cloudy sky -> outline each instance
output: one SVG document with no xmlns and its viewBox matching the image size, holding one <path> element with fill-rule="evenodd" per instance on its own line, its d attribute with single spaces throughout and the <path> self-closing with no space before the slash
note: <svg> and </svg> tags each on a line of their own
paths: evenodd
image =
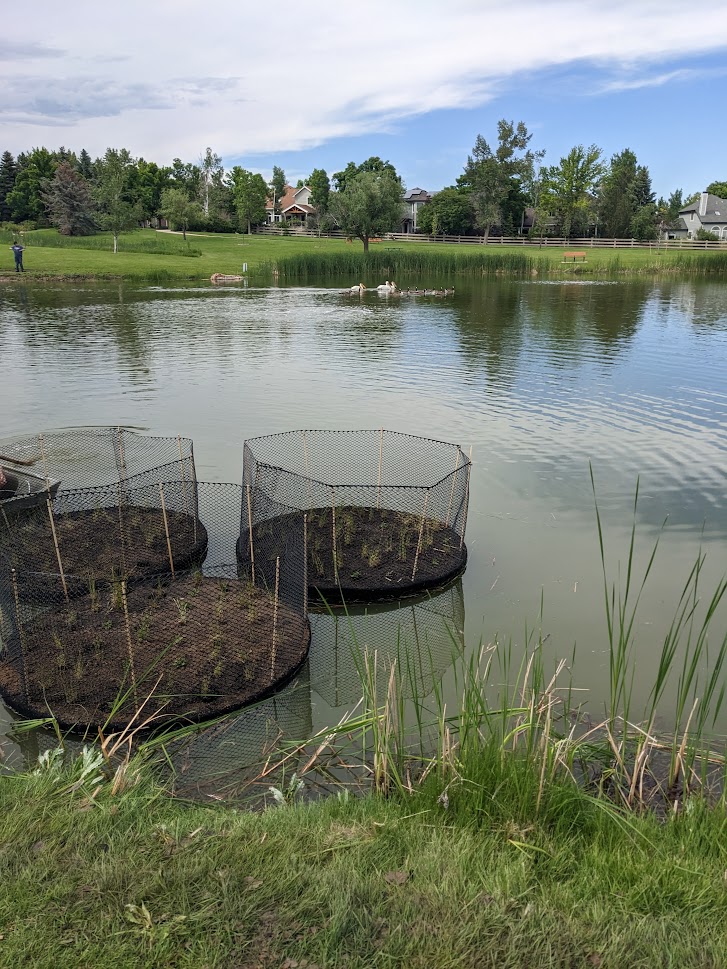
<svg viewBox="0 0 727 969">
<path fill-rule="evenodd" d="M 274 2 L 174 0 L 128 0 L 112 5 L 93 0 L 39 0 L 13 4 L 5 0 L 0 51 L 0 148 L 16 153 L 37 145 L 88 150 L 94 157 L 112 145 L 166 165 L 175 157 L 196 162 L 207 145 L 222 156 L 226 167 L 237 163 L 268 176 L 274 163 L 282 166 L 291 182 L 320 166 L 330 173 L 374 154 L 393 162 L 408 187 L 441 188 L 457 178 L 478 133 L 494 142 L 497 119 L 523 120 L 533 134 L 532 147 L 546 149 L 546 163 L 554 164 L 576 144 L 599 144 L 607 158 L 628 146 L 650 170 L 657 195 L 682 187 L 688 194 L 727 174 L 727 4 L 722 0 L 416 0 Z"/>
</svg>

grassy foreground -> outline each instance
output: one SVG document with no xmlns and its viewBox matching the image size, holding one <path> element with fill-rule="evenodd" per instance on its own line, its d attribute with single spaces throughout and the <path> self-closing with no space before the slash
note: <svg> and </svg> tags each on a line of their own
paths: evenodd
<svg viewBox="0 0 727 969">
<path fill-rule="evenodd" d="M 373 243 L 368 257 L 364 257 L 360 243 L 336 239 L 285 236 L 189 233 L 186 244 L 180 235 L 148 229 L 120 235 L 119 253 L 113 254 L 110 234 L 81 238 L 62 238 L 53 230 L 37 230 L 23 234 L 25 279 L 124 279 L 141 281 L 208 280 L 213 273 L 240 274 L 246 262 L 250 276 L 269 281 L 275 267 L 287 281 L 303 281 L 308 274 L 326 275 L 357 283 L 362 273 L 369 273 L 363 281 L 374 285 L 396 273 L 430 274 L 415 280 L 426 285 L 441 284 L 443 274 L 472 273 L 571 275 L 696 274 L 727 278 L 727 252 L 682 252 L 642 249 L 625 250 L 589 249 L 586 264 L 563 264 L 563 248 L 455 245 L 390 242 Z M 0 278 L 6 281 L 21 277 L 14 272 L 12 254 L 7 250 L 5 260 L 0 259 Z M 13 236 L 4 230 L 0 234 L 0 250 L 9 249 Z"/>
<path fill-rule="evenodd" d="M 374 796 L 272 807 L 255 814 L 224 807 L 191 806 L 166 798 L 146 768 L 127 765 L 114 777 L 106 776 L 100 756 L 89 754 L 64 769 L 50 760 L 34 774 L 5 775 L 0 782 L 0 955 L 2 965 L 55 969 L 121 967 L 274 967 L 280 969 L 339 967 L 529 967 L 724 967 L 727 941 L 727 816 L 695 799 L 685 811 L 661 824 L 652 816 L 624 817 L 571 787 L 550 785 L 537 820 L 523 820 L 510 790 L 519 767 L 480 762 L 481 783 L 445 806 L 434 781 L 405 798 Z"/>
</svg>

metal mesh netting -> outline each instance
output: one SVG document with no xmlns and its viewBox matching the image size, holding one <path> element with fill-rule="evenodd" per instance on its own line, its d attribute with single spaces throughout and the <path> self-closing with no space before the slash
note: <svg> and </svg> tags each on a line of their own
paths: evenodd
<svg viewBox="0 0 727 969">
<path fill-rule="evenodd" d="M 470 462 L 459 446 L 390 431 L 325 431 L 303 430 L 247 440 L 243 456 L 243 500 L 238 551 L 243 560 L 256 556 L 257 562 L 269 561 L 267 531 L 270 522 L 295 521 L 294 509 L 306 512 L 308 588 L 327 601 L 368 601 L 399 598 L 442 585 L 464 570 L 467 554 L 464 538 L 468 506 Z"/>
<path fill-rule="evenodd" d="M 269 785 L 281 781 L 272 766 L 278 758 L 285 764 L 284 777 L 310 761 L 311 755 L 319 746 L 321 738 L 305 743 L 318 732 L 341 720 L 345 710 L 354 711 L 364 692 L 363 678 L 375 674 L 376 705 L 385 702 L 392 664 L 397 668 L 397 696 L 420 704 L 431 696 L 441 678 L 464 650 L 464 598 L 460 581 L 428 597 L 401 604 L 349 609 L 347 615 L 311 614 L 311 645 L 308 660 L 290 685 L 266 700 L 173 745 L 168 750 L 173 768 L 169 780 L 176 796 L 233 800 L 267 793 Z M 318 785 L 323 790 L 335 767 L 327 763 L 324 777 L 314 770 L 306 773 L 308 794 Z M 340 778 L 347 784 L 355 774 L 344 771 Z"/>
<path fill-rule="evenodd" d="M 181 477 L 181 470 L 173 471 L 174 462 L 182 462 L 194 468 L 192 441 L 186 438 L 148 436 L 122 427 L 77 427 L 0 440 L 0 454 L 25 462 L 32 462 L 30 466 L 16 465 L 9 461 L 5 466 L 5 471 L 19 482 L 19 497 L 35 489 L 38 483 L 50 482 L 53 489 L 77 489 L 112 484 L 148 471 L 164 467 L 175 477 Z M 0 500 L 13 497 L 7 488 L 0 496 Z"/>
<path fill-rule="evenodd" d="M 309 641 L 304 574 L 305 550 L 302 522 L 270 536 L 276 552 L 274 565 L 253 575 L 235 560 L 241 493 L 239 485 L 198 483 L 178 470 L 185 462 L 176 461 L 178 480 L 151 471 L 105 487 L 60 491 L 44 505 L 8 511 L 7 502 L 0 524 L 0 632 L 0 691 L 13 709 L 36 718 L 52 713 L 63 727 L 103 725 L 112 730 L 129 723 L 144 703 L 143 716 L 157 715 L 156 724 L 166 716 L 198 721 L 232 710 L 268 693 L 292 674 L 306 656 Z"/>
</svg>

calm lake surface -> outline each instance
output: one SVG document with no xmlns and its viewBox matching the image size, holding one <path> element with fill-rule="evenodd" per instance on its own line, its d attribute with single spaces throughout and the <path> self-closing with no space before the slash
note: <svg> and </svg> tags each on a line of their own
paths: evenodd
<svg viewBox="0 0 727 969">
<path fill-rule="evenodd" d="M 637 621 L 635 706 L 646 700 L 656 659 L 684 581 L 701 547 L 707 553 L 703 592 L 708 596 L 727 567 L 727 285 L 689 282 L 458 281 L 455 296 L 347 297 L 337 288 L 166 288 L 121 284 L 7 284 L 0 294 L 1 437 L 75 425 L 130 425 L 157 434 L 193 437 L 199 480 L 240 481 L 244 438 L 299 428 L 387 428 L 454 442 L 474 451 L 468 530 L 469 565 L 459 588 L 440 602 L 444 614 L 462 630 L 466 652 L 499 636 L 521 653 L 527 629 L 541 626 L 550 662 L 574 654 L 573 681 L 588 692 L 590 708 L 598 712 L 608 694 L 607 632 L 589 461 L 593 468 L 612 575 L 626 559 L 636 483 L 640 479 L 638 562 L 643 567 L 665 517 L 669 517 Z M 312 652 L 304 722 L 320 727 L 350 698 Z M 454 689 L 450 656 L 438 671 L 445 691 Z M 724 604 L 711 641 L 727 630 Z M 376 636 L 397 635 L 389 615 Z M 12 721 L 6 710 L 0 716 L 0 734 Z"/>
</svg>

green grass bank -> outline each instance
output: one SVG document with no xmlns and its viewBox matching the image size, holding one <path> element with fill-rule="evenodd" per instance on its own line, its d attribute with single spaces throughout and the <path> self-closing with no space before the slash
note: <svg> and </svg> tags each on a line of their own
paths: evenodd
<svg viewBox="0 0 727 969">
<path fill-rule="evenodd" d="M 603 967 L 721 967 L 727 950 L 727 817 L 699 800 L 663 823 L 650 816 L 625 818 L 572 788 L 550 785 L 538 818 L 522 819 L 503 772 L 494 787 L 463 789 L 446 808 L 435 796 L 440 785 L 435 781 L 405 798 L 376 796 L 274 806 L 257 813 L 186 804 L 168 799 L 145 767 L 131 763 L 114 779 L 99 756 L 87 755 L 64 768 L 50 760 L 34 774 L 11 774 L 0 781 L 0 957 L 3 965 L 53 969 L 124 967 L 305 967 L 367 969 L 374 967 Z M 480 763 L 482 779 L 498 765 Z"/>
<path fill-rule="evenodd" d="M 727 252 L 679 252 L 655 249 L 612 250 L 588 249 L 586 263 L 564 263 L 562 248 L 484 246 L 390 242 L 373 243 L 368 254 L 364 254 L 360 243 L 334 239 L 288 236 L 189 233 L 186 243 L 180 235 L 146 229 L 120 235 L 119 250 L 115 255 L 110 234 L 66 239 L 53 230 L 36 230 L 22 235 L 26 279 L 123 279 L 154 282 L 208 280 L 213 273 L 239 274 L 246 262 L 251 279 L 266 283 L 277 277 L 280 281 L 303 282 L 315 276 L 354 284 L 362 278 L 374 285 L 388 277 L 425 286 L 441 285 L 445 279 L 463 275 L 525 275 L 572 276 L 675 275 L 727 278 Z M 0 277 L 7 281 L 16 277 L 10 248 L 13 236 L 7 231 L 0 232 L 0 249 L 7 248 L 5 261 L 0 260 Z"/>
</svg>

